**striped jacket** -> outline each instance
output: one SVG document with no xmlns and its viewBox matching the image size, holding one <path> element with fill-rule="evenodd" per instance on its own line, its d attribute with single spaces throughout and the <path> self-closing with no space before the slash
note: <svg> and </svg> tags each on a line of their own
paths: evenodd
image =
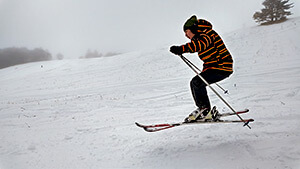
<svg viewBox="0 0 300 169">
<path fill-rule="evenodd" d="M 203 71 L 205 71 L 209 69 L 214 69 L 229 72 L 233 72 L 233 60 L 231 54 L 230 54 L 221 38 L 212 28 L 212 27 L 211 23 L 205 20 L 201 19 L 199 19 L 197 23 L 197 32 L 193 38 L 192 37 L 191 42 L 181 46 L 183 51 L 183 53 L 191 53 L 198 52 L 198 55 L 203 62 L 204 62 L 203 67 Z"/>
</svg>

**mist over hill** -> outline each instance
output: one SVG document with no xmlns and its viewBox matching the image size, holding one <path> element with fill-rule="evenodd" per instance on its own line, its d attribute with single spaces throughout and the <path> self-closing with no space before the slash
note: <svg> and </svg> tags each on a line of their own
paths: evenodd
<svg viewBox="0 0 300 169">
<path fill-rule="evenodd" d="M 90 59 L 57 60 L 31 63 L 0 69 L 0 142 L 0 169 L 18 169 L 93 168 L 219 168 L 284 168 L 295 169 L 300 167 L 300 131 L 299 97 L 300 67 L 300 39 L 296 36 L 300 31 L 300 18 L 293 18 L 283 23 L 267 26 L 259 26 L 241 29 L 222 36 L 234 59 L 234 75 L 219 84 L 229 90 L 230 95 L 224 95 L 225 99 L 237 110 L 249 108 L 250 112 L 242 117 L 255 119 L 251 130 L 239 124 L 212 124 L 184 126 L 155 133 L 147 133 L 134 125 L 136 121 L 146 124 L 181 121 L 195 108 L 189 88 L 189 82 L 194 74 L 178 57 L 171 54 L 167 46 L 156 50 L 127 53 L 116 56 Z M 208 89 L 212 104 L 217 106 L 220 112 L 231 111 Z M 198 65 L 202 63 L 195 54 L 186 56 Z M 233 120 L 238 117 L 228 117 Z"/>
</svg>

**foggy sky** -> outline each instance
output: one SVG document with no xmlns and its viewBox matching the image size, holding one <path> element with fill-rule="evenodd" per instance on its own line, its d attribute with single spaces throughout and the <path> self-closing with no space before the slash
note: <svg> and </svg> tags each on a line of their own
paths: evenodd
<svg viewBox="0 0 300 169">
<path fill-rule="evenodd" d="M 253 14 L 263 8 L 261 3 L 265 0 L 215 0 L 209 1 L 205 0 L 0 0 L 0 48 L 11 47 L 26 47 L 30 49 L 40 47 L 47 49 L 51 52 L 53 56 L 60 52 L 67 58 L 77 58 L 85 54 L 88 49 L 95 50 L 102 53 L 111 52 L 123 52 L 138 51 L 150 48 L 160 48 L 167 47 L 173 44 L 181 44 L 189 41 L 185 37 L 182 28 L 183 24 L 191 15 L 196 14 L 199 18 L 203 18 L 212 22 L 215 30 L 221 34 L 245 27 L 257 25 L 252 18 Z M 290 17 L 295 17 L 300 15 L 299 0 L 289 0 L 296 6 L 290 10 L 295 14 Z"/>
</svg>

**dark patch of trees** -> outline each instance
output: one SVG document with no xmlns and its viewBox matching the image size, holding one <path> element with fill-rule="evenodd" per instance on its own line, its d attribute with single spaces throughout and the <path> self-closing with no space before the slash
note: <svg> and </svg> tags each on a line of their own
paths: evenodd
<svg viewBox="0 0 300 169">
<path fill-rule="evenodd" d="M 52 60 L 52 56 L 48 51 L 41 48 L 36 48 L 32 50 L 30 50 L 24 47 L 23 48 L 11 47 L 9 48 L 0 49 L 0 69 L 3 68 L 16 65 L 21 64 L 32 62 L 43 61 Z"/>
<path fill-rule="evenodd" d="M 119 54 L 121 53 L 113 52 L 109 52 L 105 54 L 100 53 L 96 50 L 93 51 L 89 49 L 86 53 L 85 55 L 80 57 L 81 59 L 90 58 L 94 58 L 107 57 L 114 56 Z"/>
</svg>

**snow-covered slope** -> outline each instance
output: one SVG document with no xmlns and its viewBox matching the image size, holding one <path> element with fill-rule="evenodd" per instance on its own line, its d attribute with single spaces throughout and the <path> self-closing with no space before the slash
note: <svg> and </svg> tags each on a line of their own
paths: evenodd
<svg viewBox="0 0 300 169">
<path fill-rule="evenodd" d="M 296 18 L 280 24 L 269 26 L 261 26 L 239 30 L 223 36 L 226 44 L 234 57 L 235 73 L 228 79 L 219 83 L 231 93 L 223 97 L 236 109 L 250 108 L 250 112 L 242 117 L 255 119 L 251 130 L 238 124 L 184 126 L 155 133 L 147 133 L 135 126 L 134 122 L 149 123 L 174 122 L 180 121 L 195 108 L 189 89 L 189 81 L 195 75 L 178 57 L 169 53 L 168 48 L 124 54 L 115 57 L 83 60 L 68 60 L 33 63 L 16 66 L 0 70 L 0 169 L 39 169 L 70 168 L 74 169 L 93 168 L 200 168 L 210 169 L 225 168 L 247 169 L 300 168 L 300 116 L 299 112 L 300 52 L 299 45 L 300 19 Z M 213 105 L 216 105 L 221 112 L 230 110 L 209 90 Z M 185 55 L 198 65 L 202 65 L 195 55 Z"/>
</svg>

